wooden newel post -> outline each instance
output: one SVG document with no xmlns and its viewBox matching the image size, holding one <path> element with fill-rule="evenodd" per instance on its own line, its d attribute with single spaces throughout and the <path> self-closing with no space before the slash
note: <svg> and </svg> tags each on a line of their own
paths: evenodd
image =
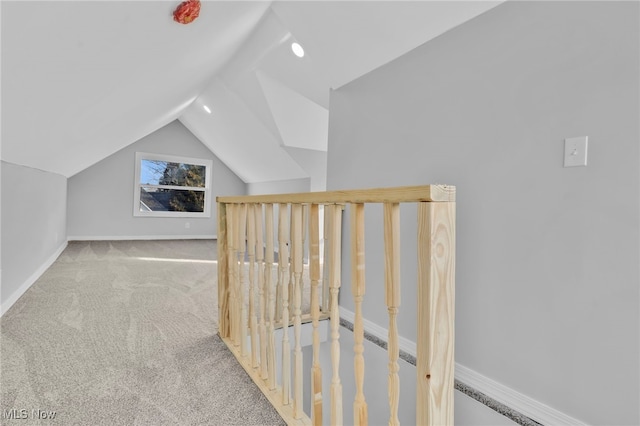
<svg viewBox="0 0 640 426">
<path fill-rule="evenodd" d="M 454 425 L 454 333 L 455 265 L 455 202 L 420 202 L 418 208 L 418 303 L 417 376 L 417 392 L 416 423 L 426 425 Z"/>
</svg>

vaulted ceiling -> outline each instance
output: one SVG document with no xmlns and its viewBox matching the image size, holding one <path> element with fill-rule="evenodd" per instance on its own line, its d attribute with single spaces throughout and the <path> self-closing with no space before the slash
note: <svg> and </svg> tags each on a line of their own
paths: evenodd
<svg viewBox="0 0 640 426">
<path fill-rule="evenodd" d="M 493 7 L 502 1 L 275 1 L 203 1 L 199 18 L 187 26 L 172 21 L 172 12 L 180 1 L 73 1 L 2 1 L 2 135 L 1 160 L 71 176 L 174 120 L 178 119 L 245 182 L 260 182 L 308 177 L 322 181 L 319 170 L 326 166 L 330 89 L 335 89 Z M 294 40 L 305 48 L 305 56 L 299 59 L 290 49 Z"/>
</svg>

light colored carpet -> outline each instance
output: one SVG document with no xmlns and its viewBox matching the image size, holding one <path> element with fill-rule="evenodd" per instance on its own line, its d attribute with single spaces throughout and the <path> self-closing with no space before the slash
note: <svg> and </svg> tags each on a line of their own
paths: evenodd
<svg viewBox="0 0 640 426">
<path fill-rule="evenodd" d="M 217 336 L 216 246 L 214 241 L 147 241 L 71 242 L 60 257 L 2 318 L 0 345 L 0 424 L 14 424 L 19 421 L 5 418 L 14 409 L 14 415 L 28 417 L 19 424 L 40 424 L 34 418 L 38 410 L 56 412 L 55 418 L 41 423 L 68 425 L 276 425 L 285 424 Z"/>
</svg>

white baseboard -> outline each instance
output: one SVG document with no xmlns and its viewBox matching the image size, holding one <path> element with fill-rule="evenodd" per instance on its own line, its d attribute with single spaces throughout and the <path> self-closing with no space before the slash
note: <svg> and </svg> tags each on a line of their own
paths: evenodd
<svg viewBox="0 0 640 426">
<path fill-rule="evenodd" d="M 551 407 L 491 379 L 456 362 L 455 367 L 455 378 L 461 382 L 512 409 L 544 425 L 563 426 L 586 426 L 587 424 Z M 363 325 L 365 331 L 384 341 L 388 341 L 388 330 L 364 318 Z M 416 353 L 416 343 L 401 336 L 399 336 L 399 346 L 401 350 L 415 357 Z M 340 306 L 340 317 L 353 323 L 356 315 L 351 311 Z"/>
<path fill-rule="evenodd" d="M 565 425 L 576 425 L 583 426 L 587 424 L 540 402 L 504 385 L 493 380 L 475 371 L 460 364 L 456 363 L 455 370 L 455 378 L 467 385 L 477 390 L 503 404 L 540 423 L 544 425 L 562 426 Z"/>
<path fill-rule="evenodd" d="M 36 271 L 24 281 L 24 283 L 16 290 L 9 297 L 0 307 L 0 317 L 6 313 L 13 305 L 37 280 L 55 261 L 68 245 L 66 240 Z"/>
<path fill-rule="evenodd" d="M 217 235 L 138 235 L 134 236 L 69 236 L 68 241 L 98 241 L 143 240 L 170 240 L 193 239 L 217 239 Z"/>
</svg>

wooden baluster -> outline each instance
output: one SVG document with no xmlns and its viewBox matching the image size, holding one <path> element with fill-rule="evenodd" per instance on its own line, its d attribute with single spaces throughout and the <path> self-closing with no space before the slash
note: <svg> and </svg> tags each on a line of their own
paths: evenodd
<svg viewBox="0 0 640 426">
<path fill-rule="evenodd" d="M 305 275 L 305 270 L 304 266 L 305 252 L 308 256 L 307 238 L 309 219 L 309 204 L 303 204 L 302 207 L 302 264 L 303 264 L 302 268 L 301 289 L 301 296 L 304 300 L 306 282 Z M 300 306 L 304 307 L 304 302 Z M 304 316 L 305 312 L 302 312 L 303 316 Z M 309 283 L 309 290 L 310 288 L 310 281 Z"/>
<path fill-rule="evenodd" d="M 282 317 L 282 291 L 283 283 L 286 281 L 282 279 L 282 269 L 284 266 L 281 261 L 282 251 L 280 247 L 280 231 L 278 228 L 278 274 L 276 283 L 275 288 L 275 318 L 276 322 L 280 321 L 281 323 Z M 278 224 L 280 227 L 280 210 L 284 205 L 286 209 L 288 209 L 287 204 L 279 204 L 278 207 L 279 208 L 278 215 Z M 286 260 L 288 263 L 288 257 Z"/>
<path fill-rule="evenodd" d="M 350 225 L 351 229 L 351 281 L 352 293 L 355 304 L 354 339 L 354 372 L 355 376 L 356 392 L 354 404 L 354 425 L 367 425 L 368 421 L 367 404 L 365 400 L 364 389 L 364 334 L 362 308 L 362 303 L 365 293 L 365 256 L 364 233 L 364 204 L 357 203 L 351 205 Z"/>
<path fill-rule="evenodd" d="M 455 202 L 420 202 L 418 207 L 418 330 L 416 366 L 417 388 L 416 423 L 425 425 L 454 424 L 454 358 L 455 240 Z"/>
<path fill-rule="evenodd" d="M 342 394 L 342 385 L 340 380 L 339 371 L 340 354 L 339 333 L 340 322 L 338 300 L 339 291 L 341 284 L 340 272 L 341 270 L 341 222 L 342 208 L 338 205 L 331 205 L 329 209 L 331 217 L 330 220 L 330 240 L 329 275 L 330 297 L 331 295 L 330 310 L 331 348 L 332 371 L 333 371 L 331 386 L 331 425 L 343 425 Z"/>
<path fill-rule="evenodd" d="M 322 301 L 321 310 L 325 313 L 329 312 L 330 295 L 329 294 L 329 274 L 330 242 L 329 238 L 330 218 L 331 206 L 324 206 L 324 211 L 323 242 L 324 246 L 323 261 L 322 286 Z"/>
<path fill-rule="evenodd" d="M 268 386 L 270 390 L 276 389 L 276 374 L 275 335 L 274 331 L 275 315 L 275 284 L 273 280 L 274 248 L 274 225 L 273 204 L 265 204 L 265 273 L 265 290 L 268 299 L 267 314 L 268 319 L 267 328 L 267 356 L 268 382 Z"/>
<path fill-rule="evenodd" d="M 263 229 L 262 216 L 263 218 L 262 208 L 262 204 L 257 204 L 254 210 L 254 216 L 256 235 L 256 260 L 258 264 L 258 293 L 260 310 L 259 313 L 259 322 L 258 326 L 260 355 L 259 360 L 261 375 L 262 380 L 266 380 L 268 376 L 266 350 L 267 346 L 266 327 L 265 320 L 266 300 L 267 296 L 265 292 L 265 273 L 264 250 Z"/>
<path fill-rule="evenodd" d="M 388 309 L 389 319 L 388 341 L 389 373 L 388 390 L 390 410 L 389 426 L 399 425 L 398 411 L 399 399 L 399 366 L 398 362 L 399 356 L 399 349 L 397 323 L 397 314 L 400 303 L 400 246 L 399 203 L 384 203 L 384 233 L 385 255 L 385 301 Z"/>
<path fill-rule="evenodd" d="M 289 246 L 289 282 L 287 286 L 289 298 L 289 318 L 293 321 L 293 303 L 295 296 L 293 289 L 294 285 L 293 268 L 293 232 L 293 214 L 289 214 L 289 235 L 290 239 Z M 290 208 L 293 212 L 293 203 Z"/>
<path fill-rule="evenodd" d="M 313 353 L 311 379 L 311 418 L 313 426 L 318 426 L 322 424 L 322 373 L 319 354 L 320 345 L 319 324 L 319 291 L 320 271 L 319 212 L 319 206 L 311 203 L 309 217 L 309 255 L 310 259 L 309 266 L 311 290 L 311 312 L 313 331 Z"/>
<path fill-rule="evenodd" d="M 229 309 L 231 293 L 230 283 L 231 284 L 228 265 L 228 243 L 227 239 L 228 231 L 227 206 L 225 203 L 217 203 L 218 207 L 218 238 L 217 242 L 218 260 L 218 330 L 220 337 L 225 338 L 230 337 L 230 313 Z"/>
<path fill-rule="evenodd" d="M 301 289 L 301 297 L 303 297 L 305 290 L 305 284 L 304 271 L 305 273 L 304 264 L 304 257 L 305 253 L 307 236 L 308 224 L 308 220 L 309 204 L 302 204 L 302 219 L 301 223 L 302 229 L 301 243 L 302 249 L 302 258 L 301 256 L 303 266 L 302 268 Z"/>
<path fill-rule="evenodd" d="M 294 360 L 293 383 L 293 415 L 296 420 L 302 418 L 303 412 L 303 364 L 301 340 L 301 330 L 302 324 L 301 320 L 302 290 L 303 256 L 303 208 L 301 204 L 292 204 L 291 219 L 291 226 L 292 232 L 291 236 L 292 250 L 291 256 L 292 260 L 293 282 L 293 312 L 294 334 Z"/>
<path fill-rule="evenodd" d="M 239 328 L 239 335 L 241 351 L 242 356 L 245 357 L 248 355 L 247 340 L 247 327 L 248 323 L 247 308 L 245 301 L 245 293 L 246 289 L 244 279 L 246 241 L 247 209 L 247 205 L 243 203 L 238 206 L 238 228 L 237 237 L 238 259 L 239 260 L 238 265 L 239 296 L 238 303 L 240 309 Z"/>
<path fill-rule="evenodd" d="M 304 260 L 304 256 L 307 238 L 308 229 L 309 223 L 309 210 L 310 206 L 308 204 L 304 204 L 303 206 L 302 204 L 302 215 L 303 219 L 302 224 L 302 236 L 303 258 L 303 262 Z M 304 286 L 304 282 L 303 280 L 303 284 Z M 303 270 L 304 272 L 304 267 Z"/>
<path fill-rule="evenodd" d="M 274 283 L 275 299 L 275 322 L 281 322 L 282 318 L 282 279 L 280 275 L 280 258 L 281 252 L 278 248 L 278 274 L 276 282 Z"/>
<path fill-rule="evenodd" d="M 283 333 L 282 344 L 282 397 L 283 405 L 288 405 L 290 402 L 290 344 L 288 335 L 289 319 L 289 298 L 288 289 L 289 267 L 289 228 L 287 218 L 288 208 L 287 204 L 279 204 L 279 224 L 278 228 L 279 238 L 279 273 L 278 286 L 281 290 L 282 298 L 282 329 Z"/>
<path fill-rule="evenodd" d="M 227 216 L 228 224 L 227 232 L 228 262 L 228 267 L 230 278 L 230 303 L 229 307 L 230 313 L 230 336 L 234 345 L 239 345 L 237 329 L 238 325 L 238 310 L 237 301 L 238 297 L 237 280 L 238 267 L 237 264 L 237 252 L 236 245 L 237 239 L 236 234 L 237 212 L 237 205 L 230 203 L 227 207 L 228 212 Z"/>
<path fill-rule="evenodd" d="M 258 368 L 257 335 L 257 316 L 255 306 L 255 294 L 257 287 L 255 280 L 255 255 L 256 249 L 255 208 L 255 204 L 247 204 L 247 248 L 249 263 L 249 302 L 248 313 L 249 323 L 248 321 L 251 349 L 251 364 L 253 368 Z"/>
</svg>

